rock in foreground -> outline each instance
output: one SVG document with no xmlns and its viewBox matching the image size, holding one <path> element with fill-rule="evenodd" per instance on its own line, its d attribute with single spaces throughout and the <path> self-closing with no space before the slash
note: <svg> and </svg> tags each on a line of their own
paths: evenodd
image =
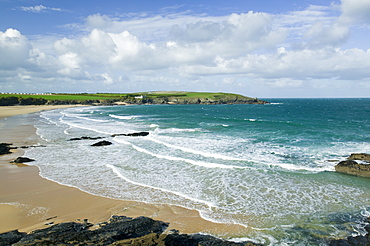
<svg viewBox="0 0 370 246">
<path fill-rule="evenodd" d="M 93 230 L 87 229 L 93 226 L 85 221 L 83 223 L 71 222 L 58 224 L 45 229 L 36 230 L 28 234 L 22 233 L 15 231 L 0 234 L 0 246 L 5 245 L 21 246 L 52 245 L 111 245 L 152 246 L 156 245 L 169 246 L 208 246 L 212 245 L 229 246 L 235 246 L 239 245 L 250 246 L 257 245 L 249 242 L 241 243 L 237 243 L 226 241 L 210 236 L 201 235 L 197 234 L 193 235 L 181 234 L 163 234 L 169 224 L 163 222 L 154 220 L 147 217 L 130 218 L 123 216 L 113 216 L 108 222 L 101 223 L 100 228 Z"/>
<path fill-rule="evenodd" d="M 13 230 L 5 233 L 0 234 L 0 245 L 3 246 L 7 245 L 11 245 L 18 242 L 19 241 L 26 235 L 26 233 L 22 233 L 17 230 Z"/>
<path fill-rule="evenodd" d="M 365 164 L 356 162 L 355 160 L 358 160 L 368 162 L 370 161 L 370 155 L 361 153 L 362 154 L 351 154 L 351 155 L 347 160 L 343 161 L 342 161 L 335 166 L 335 171 L 343 173 L 353 175 L 370 178 L 370 164 L 368 163 Z"/>
<path fill-rule="evenodd" d="M 370 244 L 370 225 L 368 225 L 364 228 L 367 232 L 367 234 L 365 235 L 353 236 L 349 236 L 348 238 L 344 239 L 338 239 L 330 241 L 329 246 L 369 246 Z"/>
</svg>

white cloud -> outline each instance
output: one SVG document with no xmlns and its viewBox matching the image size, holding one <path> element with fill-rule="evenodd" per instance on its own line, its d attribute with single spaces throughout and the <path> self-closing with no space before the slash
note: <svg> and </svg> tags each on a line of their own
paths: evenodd
<svg viewBox="0 0 370 246">
<path fill-rule="evenodd" d="M 141 52 L 144 51 L 147 46 L 139 41 L 138 38 L 132 35 L 129 32 L 125 31 L 124 32 L 116 34 L 108 34 L 112 39 L 115 45 L 115 52 L 114 56 L 110 59 L 111 63 L 115 64 L 118 63 L 128 66 L 130 66 L 130 62 L 132 64 L 136 60 L 141 58 Z"/>
<path fill-rule="evenodd" d="M 31 6 L 25 7 L 27 6 L 22 6 L 19 8 L 23 11 L 28 12 L 39 13 L 49 11 L 63 11 L 62 9 L 58 8 L 47 7 L 42 5 L 38 5 L 36 6 Z"/>
<path fill-rule="evenodd" d="M 58 83 L 61 89 L 78 87 L 80 91 L 94 90 L 98 91 L 102 88 L 140 90 L 176 90 L 215 89 L 252 88 L 257 91 L 267 88 L 287 88 L 302 89 L 319 80 L 324 89 L 330 81 L 345 81 L 352 80 L 367 84 L 370 79 L 370 49 L 344 48 L 345 44 L 351 39 L 351 26 L 349 21 L 344 22 L 344 16 L 353 20 L 356 14 L 367 13 L 365 1 L 355 0 L 351 3 L 347 0 L 342 0 L 343 13 L 335 12 L 338 6 L 311 6 L 305 10 L 286 13 L 278 15 L 251 12 L 217 17 L 204 15 L 198 16 L 185 14 L 138 16 L 132 19 L 106 16 L 98 14 L 87 17 L 79 36 L 59 38 L 54 44 L 39 41 L 36 49 L 29 40 L 14 28 L 0 33 L 0 71 L 4 81 L 17 80 L 21 83 L 34 83 L 36 88 L 46 88 L 38 85 L 48 86 Z M 53 49 L 43 48 L 43 45 L 53 46 Z M 365 21 L 362 17 L 355 21 Z M 337 82 L 339 87 L 345 84 Z M 360 5 L 366 10 L 359 10 Z M 312 90 L 319 87 L 311 86 Z M 54 40 L 46 38 L 42 40 Z"/>
<path fill-rule="evenodd" d="M 63 55 L 59 56 L 59 61 L 62 68 L 58 71 L 59 74 L 68 77 L 77 79 L 84 76 L 84 74 L 81 68 L 81 60 L 78 55 L 78 54 L 70 52 Z"/>
<path fill-rule="evenodd" d="M 172 26 L 170 31 L 170 35 L 177 40 L 188 42 L 207 42 L 216 40 L 219 35 L 223 32 L 223 26 L 219 23 L 208 21 L 198 21 L 195 23 L 188 23 L 183 29 L 177 24 Z"/>
<path fill-rule="evenodd" d="M 321 48 L 327 46 L 338 46 L 344 43 L 349 37 L 349 27 L 345 25 L 342 25 L 338 23 L 334 23 L 331 25 L 325 25 L 321 22 L 317 22 L 310 27 L 304 35 L 304 36 L 308 41 L 308 45 L 313 48 L 317 47 Z"/>
<path fill-rule="evenodd" d="M 277 31 L 271 28 L 273 17 L 265 13 L 259 13 L 249 12 L 244 14 L 233 14 L 220 21 L 204 20 L 198 21 L 194 23 L 189 23 L 182 27 L 179 25 L 173 25 L 170 31 L 170 36 L 179 46 L 186 47 L 184 51 L 188 52 L 189 48 L 201 51 L 200 56 L 212 56 L 212 59 L 215 55 L 230 56 L 246 53 L 259 49 L 264 49 L 273 47 L 285 39 L 285 32 L 281 30 Z"/>
<path fill-rule="evenodd" d="M 204 17 L 179 13 L 178 14 L 162 15 L 134 15 L 130 18 L 123 16 L 111 17 L 106 15 L 96 14 L 88 16 L 85 21 L 85 25 L 84 30 L 90 31 L 94 29 L 99 29 L 111 33 L 119 33 L 126 31 L 139 38 L 144 42 L 156 42 L 159 40 L 163 41 L 168 38 L 169 31 L 173 26 L 177 25 L 181 27 L 185 26 L 190 23 L 195 23 L 203 19 L 215 22 L 223 21 L 228 17 L 224 16 L 215 17 L 211 16 Z"/>
<path fill-rule="evenodd" d="M 9 28 L 4 32 L 0 32 L 0 70 L 12 69 L 29 65 L 29 57 L 30 45 L 26 37 L 25 37 L 17 30 Z"/>
<path fill-rule="evenodd" d="M 341 4 L 343 14 L 342 15 L 343 20 L 347 22 L 354 23 L 363 23 L 370 24 L 370 1 L 366 0 L 341 0 L 342 4 L 342 6 Z"/>
<path fill-rule="evenodd" d="M 101 73 L 101 77 L 103 78 L 103 83 L 106 84 L 111 84 L 113 83 L 113 79 L 106 73 L 102 74 Z"/>
<path fill-rule="evenodd" d="M 279 47 L 276 53 L 266 54 L 249 54 L 243 57 L 228 59 L 216 57 L 213 66 L 188 66 L 184 69 L 186 73 L 203 76 L 217 75 L 224 74 L 225 76 L 236 75 L 244 75 L 256 78 L 264 78 L 268 79 L 273 78 L 280 78 L 296 80 L 332 78 L 330 79 L 347 79 L 360 80 L 370 78 L 370 50 L 365 51 L 360 49 L 352 49 L 344 50 L 327 48 L 323 49 L 287 51 L 283 48 Z"/>
</svg>

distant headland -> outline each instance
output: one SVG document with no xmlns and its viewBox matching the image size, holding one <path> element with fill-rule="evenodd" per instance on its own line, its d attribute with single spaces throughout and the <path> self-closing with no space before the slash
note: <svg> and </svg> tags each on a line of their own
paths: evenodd
<svg viewBox="0 0 370 246">
<path fill-rule="evenodd" d="M 192 92 L 176 91 L 156 91 L 154 92 L 126 93 L 78 93 L 74 94 L 70 93 L 46 93 L 38 94 L 16 93 L 0 93 L 0 106 L 27 105 L 69 105 L 73 104 L 94 105 L 107 105 L 154 104 L 204 104 L 208 105 L 219 104 L 266 104 L 270 103 L 256 98 L 252 98 L 237 94 L 227 93 Z"/>
</svg>

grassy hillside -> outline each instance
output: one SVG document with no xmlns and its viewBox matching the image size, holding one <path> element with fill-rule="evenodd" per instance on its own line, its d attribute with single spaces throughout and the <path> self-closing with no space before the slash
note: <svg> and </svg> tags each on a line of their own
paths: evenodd
<svg viewBox="0 0 370 246">
<path fill-rule="evenodd" d="M 173 92 L 162 91 L 160 92 L 121 93 L 100 93 L 90 94 L 86 93 L 76 94 L 62 94 L 58 93 L 44 94 L 0 94 L 0 106 L 13 105 L 32 105 L 55 104 L 84 104 L 95 105 L 93 104 L 107 105 L 116 103 L 139 104 L 253 104 L 264 104 L 265 102 L 254 98 L 246 97 L 241 95 L 228 93 L 187 92 Z"/>
</svg>

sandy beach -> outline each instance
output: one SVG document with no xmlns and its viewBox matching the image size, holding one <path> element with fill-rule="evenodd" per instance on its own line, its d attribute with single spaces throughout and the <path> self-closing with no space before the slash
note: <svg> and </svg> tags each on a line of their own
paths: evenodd
<svg viewBox="0 0 370 246">
<path fill-rule="evenodd" d="M 247 229 L 237 225 L 213 223 L 202 219 L 197 211 L 175 206 L 152 204 L 137 202 L 117 200 L 95 196 L 81 191 L 76 188 L 64 186 L 40 177 L 38 167 L 32 166 L 10 164 L 11 161 L 24 154 L 24 150 L 18 149 L 11 154 L 0 156 L 0 233 L 16 229 L 20 231 L 27 232 L 40 228 L 46 228 L 48 224 L 87 219 L 94 224 L 108 220 L 111 215 L 123 215 L 131 217 L 145 216 L 171 223 L 168 230 L 176 229 L 183 233 L 193 233 L 202 232 L 222 236 L 226 238 L 245 235 Z M 0 107 L 0 142 L 12 143 L 16 147 L 37 144 L 37 137 L 31 118 L 22 115 L 36 112 L 71 106 L 22 106 Z"/>
</svg>

